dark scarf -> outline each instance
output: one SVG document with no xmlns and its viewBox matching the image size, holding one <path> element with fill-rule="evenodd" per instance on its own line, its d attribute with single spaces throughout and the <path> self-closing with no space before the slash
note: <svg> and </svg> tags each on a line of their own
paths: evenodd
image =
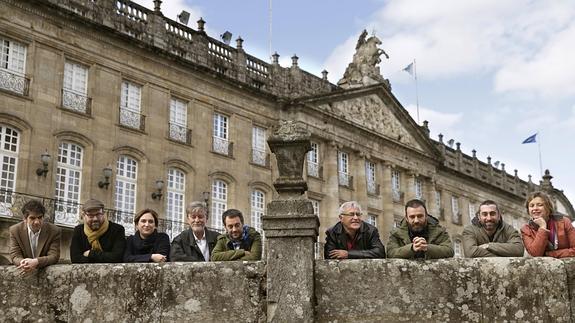
<svg viewBox="0 0 575 323">
<path fill-rule="evenodd" d="M 249 227 L 246 225 L 243 226 L 243 231 L 242 236 L 240 240 L 233 240 L 228 234 L 228 239 L 229 237 L 230 241 L 228 244 L 228 248 L 231 250 L 235 250 L 237 248 L 246 250 L 250 250 L 249 248 L 251 244 L 250 240 L 249 239 L 248 231 Z"/>
<path fill-rule="evenodd" d="M 418 232 L 412 231 L 409 225 L 408 226 L 408 231 L 411 242 L 416 237 L 421 237 L 425 238 L 429 245 L 429 240 L 428 236 L 429 234 L 427 224 L 424 228 L 424 229 Z M 425 252 L 421 251 L 417 251 L 419 252 L 413 252 L 415 253 L 415 257 L 416 259 L 425 258 Z"/>
<path fill-rule="evenodd" d="M 153 253 L 158 234 L 157 235 L 157 230 L 154 230 L 154 231 L 150 236 L 145 239 L 142 239 L 138 230 L 133 237 L 134 237 L 133 241 L 134 251 L 136 251 L 136 254 L 149 254 Z"/>
</svg>

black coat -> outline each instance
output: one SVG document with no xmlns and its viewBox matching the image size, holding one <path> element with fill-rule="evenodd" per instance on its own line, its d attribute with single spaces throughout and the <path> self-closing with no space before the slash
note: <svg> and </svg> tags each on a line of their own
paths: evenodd
<svg viewBox="0 0 575 323">
<path fill-rule="evenodd" d="M 91 248 L 91 246 L 84 232 L 84 224 L 77 225 L 74 230 L 70 246 L 70 255 L 72 263 L 118 263 L 123 261 L 124 250 L 126 244 L 124 227 L 118 224 L 111 222 L 109 222 L 108 230 L 99 238 L 99 242 L 102 248 L 102 251 L 91 250 Z M 83 254 L 86 250 L 90 250 L 89 256 L 85 257 Z"/>
<path fill-rule="evenodd" d="M 326 243 L 324 249 L 324 258 L 329 260 L 329 252 L 332 250 L 347 250 L 348 254 L 348 259 L 377 258 L 386 258 L 385 249 L 383 244 L 380 239 L 378 231 L 376 227 L 363 221 L 362 221 L 354 248 L 348 251 L 347 248 L 348 237 L 340 221 L 335 225 L 326 231 Z"/>
<path fill-rule="evenodd" d="M 169 236 L 165 233 L 159 233 L 155 230 L 150 236 L 145 239 L 142 239 L 138 231 L 135 234 L 128 237 L 126 243 L 126 248 L 124 254 L 124 262 L 154 262 L 151 258 L 152 254 L 161 254 L 167 257 L 167 261 L 169 261 L 170 249 L 170 243 Z"/>
<path fill-rule="evenodd" d="M 170 259 L 175 262 L 178 261 L 186 261 L 190 262 L 201 261 L 205 261 L 204 257 L 196 242 L 195 238 L 191 229 L 187 229 L 173 239 L 171 246 Z M 211 257 L 219 233 L 211 230 L 205 229 L 205 235 L 209 251 Z"/>
</svg>

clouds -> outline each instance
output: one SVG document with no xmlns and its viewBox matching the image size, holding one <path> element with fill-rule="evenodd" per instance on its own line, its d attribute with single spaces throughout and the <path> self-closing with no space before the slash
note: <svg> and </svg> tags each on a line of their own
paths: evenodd
<svg viewBox="0 0 575 323">
<path fill-rule="evenodd" d="M 429 121 L 431 137 L 435 139 L 440 132 L 454 136 L 458 134 L 457 125 L 461 122 L 463 115 L 462 113 L 447 113 L 430 109 L 425 107 L 419 107 L 419 118 L 421 123 L 425 120 Z M 406 109 L 414 120 L 417 120 L 417 107 L 414 105 L 406 105 Z"/>
<path fill-rule="evenodd" d="M 198 7 L 188 5 L 185 0 L 170 0 L 168 1 L 163 1 L 161 5 L 161 11 L 164 16 L 171 20 L 178 21 L 177 17 L 184 9 L 190 13 L 190 17 L 188 25 L 189 26 L 195 29 L 196 27 L 195 23 L 202 15 L 202 10 Z M 154 5 L 153 0 L 131 0 L 149 9 L 154 10 Z"/>
</svg>

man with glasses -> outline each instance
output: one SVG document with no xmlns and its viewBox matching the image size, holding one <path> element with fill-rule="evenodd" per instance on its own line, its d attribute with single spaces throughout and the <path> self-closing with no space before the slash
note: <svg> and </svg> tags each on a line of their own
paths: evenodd
<svg viewBox="0 0 575 323">
<path fill-rule="evenodd" d="M 206 228 L 206 224 L 208 219 L 208 211 L 204 202 L 194 201 L 189 204 L 186 210 L 187 221 L 190 227 L 189 229 L 185 230 L 172 241 L 170 257 L 171 261 L 184 261 L 189 262 L 206 261 L 210 261 L 210 257 L 216 244 L 219 233 Z"/>
<path fill-rule="evenodd" d="M 22 209 L 23 221 L 10 227 L 10 258 L 12 263 L 18 267 L 22 272 L 30 272 L 36 269 L 57 263 L 60 255 L 60 249 L 61 229 L 55 225 L 44 221 L 45 212 L 45 208 L 41 202 L 36 200 L 30 200 L 23 205 Z"/>
<path fill-rule="evenodd" d="M 244 219 L 242 213 L 236 209 L 227 209 L 222 215 L 222 219 L 226 232 L 218 237 L 216 245 L 213 251 L 212 257 L 214 261 L 246 260 L 260 260 L 262 253 L 262 242 L 261 235 L 255 229 L 244 224 Z"/>
<path fill-rule="evenodd" d="M 362 220 L 362 213 L 361 206 L 356 201 L 350 201 L 342 204 L 339 209 L 339 217 L 340 221 L 326 231 L 326 241 L 324 249 L 324 257 L 327 259 L 351 259 L 374 258 L 385 258 L 385 249 L 376 227 Z"/>
<path fill-rule="evenodd" d="M 126 243 L 125 236 L 125 230 L 123 226 L 109 221 L 104 213 L 104 205 L 100 200 L 90 199 L 83 204 L 82 211 L 83 224 L 75 226 L 70 246 L 70 255 L 72 263 L 115 263 L 122 262 Z"/>
<path fill-rule="evenodd" d="M 414 199 L 407 202 L 405 208 L 405 217 L 401 222 L 398 227 L 391 232 L 388 245 L 388 258 L 418 259 L 432 259 L 453 257 L 454 252 L 449 235 L 445 228 L 440 225 L 438 220 L 432 216 L 428 214 L 424 202 L 417 199 Z"/>
</svg>

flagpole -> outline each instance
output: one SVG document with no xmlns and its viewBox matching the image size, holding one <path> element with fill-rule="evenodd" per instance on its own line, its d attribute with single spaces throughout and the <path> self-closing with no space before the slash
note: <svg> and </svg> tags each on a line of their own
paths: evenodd
<svg viewBox="0 0 575 323">
<path fill-rule="evenodd" d="M 417 118 L 417 123 L 420 124 L 419 107 L 418 91 L 418 87 L 417 70 L 415 57 L 413 61 L 414 67 L 415 84 L 416 92 L 416 100 Z"/>
<path fill-rule="evenodd" d="M 539 136 L 539 140 L 537 140 L 538 146 L 539 159 L 540 173 L 541 179 L 543 176 L 542 158 L 541 151 L 541 136 Z"/>
</svg>

